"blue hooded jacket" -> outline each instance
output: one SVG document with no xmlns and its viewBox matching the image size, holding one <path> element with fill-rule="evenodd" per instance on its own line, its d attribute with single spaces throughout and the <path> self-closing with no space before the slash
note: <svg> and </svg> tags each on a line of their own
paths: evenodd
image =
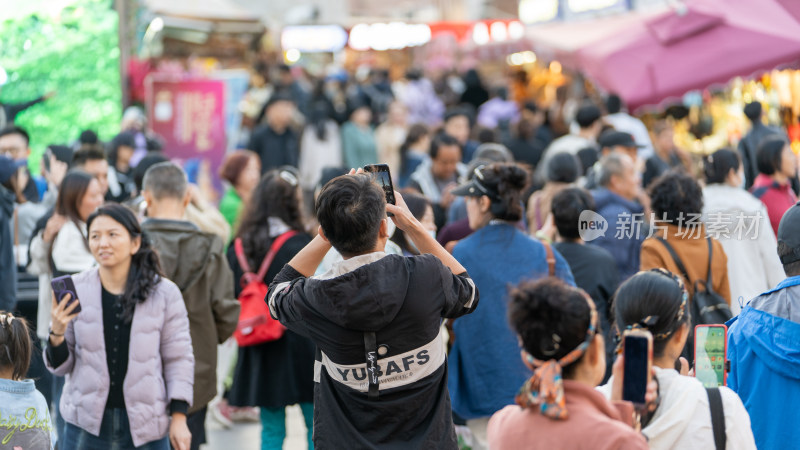
<svg viewBox="0 0 800 450">
<path fill-rule="evenodd" d="M 643 207 L 636 202 L 628 200 L 605 188 L 591 191 L 595 202 L 595 211 L 608 222 L 608 228 L 604 236 L 590 242 L 610 252 L 616 261 L 621 281 L 625 280 L 640 270 L 640 262 L 641 246 L 647 232 L 642 223 Z"/>
<path fill-rule="evenodd" d="M 729 321 L 728 344 L 727 354 L 731 367 L 727 385 L 740 396 L 750 416 L 755 441 L 759 450 L 782 449 L 789 448 L 800 442 L 800 367 L 800 275 L 783 280 L 776 288 L 753 299 L 738 316 Z"/>
<path fill-rule="evenodd" d="M 548 275 L 545 249 L 542 243 L 528 236 L 510 224 L 486 225 L 462 241 L 454 248 L 453 255 L 467 270 L 481 294 L 481 303 L 472 314 L 456 319 L 453 324 L 455 339 L 449 355 L 449 366 L 448 383 L 453 409 L 465 420 L 490 416 L 507 405 L 513 404 L 515 395 L 532 373 L 522 361 L 517 337 L 509 325 L 507 316 L 508 288 L 524 280 L 538 279 Z M 574 278 L 566 261 L 554 248 L 555 263 L 555 276 L 570 285 L 575 286 Z"/>
</svg>

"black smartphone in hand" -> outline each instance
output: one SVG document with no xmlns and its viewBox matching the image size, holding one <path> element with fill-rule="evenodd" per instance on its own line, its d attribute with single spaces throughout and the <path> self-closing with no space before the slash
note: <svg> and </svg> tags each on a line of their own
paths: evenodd
<svg viewBox="0 0 800 450">
<path fill-rule="evenodd" d="M 74 301 L 78 300 L 75 286 L 71 276 L 68 275 L 52 279 L 51 283 L 57 302 L 60 303 L 65 298 L 66 294 L 70 294 L 70 298 L 65 308 L 70 306 Z M 81 312 L 81 307 L 79 303 L 73 312 L 73 314 Z"/>
<path fill-rule="evenodd" d="M 639 330 L 629 330 L 624 333 L 623 338 L 624 371 L 623 378 L 623 391 L 622 396 L 623 400 L 629 401 L 638 406 L 646 405 L 645 398 L 648 385 L 651 379 L 652 371 L 652 336 L 649 331 Z"/>
<path fill-rule="evenodd" d="M 395 205 L 396 203 L 394 193 L 394 188 L 392 182 L 389 166 L 386 164 L 372 164 L 364 167 L 364 171 L 375 175 L 376 181 L 382 188 L 385 194 L 386 202 Z"/>
</svg>

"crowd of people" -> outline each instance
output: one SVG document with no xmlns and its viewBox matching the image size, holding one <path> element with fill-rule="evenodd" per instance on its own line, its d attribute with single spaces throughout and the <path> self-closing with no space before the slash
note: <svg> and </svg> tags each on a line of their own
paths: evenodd
<svg viewBox="0 0 800 450">
<path fill-rule="evenodd" d="M 218 169 L 226 190 L 216 196 L 207 166 L 192 169 L 170 161 L 139 109 L 126 110 L 119 135 L 104 144 L 93 131 L 84 131 L 74 144 L 47 146 L 39 175 L 29 172 L 30 132 L 12 124 L 0 131 L 0 415 L 28 426 L 0 427 L 1 444 L 25 448 L 91 449 L 128 448 L 197 450 L 206 442 L 206 418 L 228 427 L 240 419 L 261 422 L 261 449 L 282 448 L 286 437 L 286 406 L 299 405 L 306 423 L 308 448 L 686 448 L 771 449 L 799 439 L 793 400 L 800 400 L 800 369 L 796 357 L 800 335 L 800 216 L 796 157 L 783 130 L 764 126 L 757 102 L 744 109 L 754 126 L 735 149 L 723 148 L 701 157 L 676 146 L 669 117 L 649 128 L 628 113 L 618 96 L 573 98 L 545 108 L 503 83 L 487 87 L 476 70 L 436 84 L 414 69 L 393 84 L 382 69 L 356 81 L 331 77 L 310 82 L 282 66 L 272 76 L 260 66 L 242 103 L 244 139 Z M 728 321 L 728 385 L 715 391 L 724 414 L 719 425 L 711 394 L 691 375 L 693 326 Z M 617 352 L 621 334 L 632 329 L 649 331 L 653 338 L 653 377 L 644 406 L 622 400 L 623 357 Z M 393 205 L 363 166 L 387 163 L 396 192 Z M 17 301 L 24 277 L 38 277 L 38 302 L 33 308 Z M 57 297 L 50 282 L 68 275 L 75 289 Z M 246 335 L 269 324 L 276 335 L 254 342 Z"/>
</svg>

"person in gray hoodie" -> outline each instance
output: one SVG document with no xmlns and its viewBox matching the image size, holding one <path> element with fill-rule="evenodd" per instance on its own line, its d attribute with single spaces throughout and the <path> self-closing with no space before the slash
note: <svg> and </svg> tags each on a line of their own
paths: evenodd
<svg viewBox="0 0 800 450">
<path fill-rule="evenodd" d="M 223 242 L 218 236 L 200 231 L 193 223 L 183 220 L 185 209 L 189 202 L 186 175 L 180 167 L 170 162 L 163 162 L 148 168 L 143 181 L 143 195 L 147 205 L 147 218 L 141 226 L 150 236 L 158 250 L 165 276 L 177 284 L 181 291 L 188 313 L 195 359 L 194 398 L 187 420 L 192 434 L 192 450 L 196 450 L 205 440 L 205 417 L 208 404 L 216 394 L 217 345 L 223 343 L 234 331 L 238 322 L 240 306 L 234 295 L 233 275 L 225 259 Z"/>
</svg>

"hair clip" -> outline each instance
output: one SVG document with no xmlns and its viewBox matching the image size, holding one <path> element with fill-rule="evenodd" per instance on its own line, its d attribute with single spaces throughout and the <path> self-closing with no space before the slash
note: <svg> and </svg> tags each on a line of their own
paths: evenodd
<svg viewBox="0 0 800 450">
<path fill-rule="evenodd" d="M 4 323 L 6 325 L 10 326 L 12 322 L 15 318 L 12 313 L 0 313 L 0 323 Z"/>
<path fill-rule="evenodd" d="M 558 352 L 560 348 L 560 344 L 561 340 L 560 336 L 554 333 L 552 336 L 552 349 L 550 350 L 543 350 L 542 353 L 547 356 L 553 355 Z"/>
<path fill-rule="evenodd" d="M 292 173 L 284 170 L 285 171 L 280 171 L 279 176 L 280 178 L 290 184 L 290 185 L 294 187 L 298 185 L 298 180 L 296 176 Z"/>
</svg>

